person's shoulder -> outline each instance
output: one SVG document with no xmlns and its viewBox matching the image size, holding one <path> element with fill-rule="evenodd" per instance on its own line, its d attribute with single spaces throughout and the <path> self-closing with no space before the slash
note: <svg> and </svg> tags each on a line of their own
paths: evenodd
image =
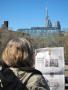
<svg viewBox="0 0 68 90">
<path fill-rule="evenodd" d="M 29 80 L 27 84 L 28 87 L 33 87 L 41 90 L 50 90 L 46 80 L 45 79 L 42 74 L 33 74 L 33 75 Z M 29 85 L 30 86 L 28 86 L 28 85 Z"/>
<path fill-rule="evenodd" d="M 30 81 L 34 82 L 38 81 L 42 79 L 44 79 L 44 78 L 41 72 L 38 70 L 34 68 L 29 68 L 29 69 L 25 71 L 28 73 L 32 73 L 30 75 L 29 82 L 32 82 Z"/>
<path fill-rule="evenodd" d="M 32 73 L 36 75 L 42 75 L 42 74 L 39 70 L 35 69 L 33 69 Z"/>
</svg>

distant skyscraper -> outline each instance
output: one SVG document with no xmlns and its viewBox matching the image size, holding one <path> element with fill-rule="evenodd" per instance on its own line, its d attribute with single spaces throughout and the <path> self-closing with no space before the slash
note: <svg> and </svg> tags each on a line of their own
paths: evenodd
<svg viewBox="0 0 68 90">
<path fill-rule="evenodd" d="M 45 27 L 52 27 L 52 24 L 50 19 L 49 18 L 48 13 L 48 9 L 46 7 L 46 14 L 45 23 Z"/>
</svg>

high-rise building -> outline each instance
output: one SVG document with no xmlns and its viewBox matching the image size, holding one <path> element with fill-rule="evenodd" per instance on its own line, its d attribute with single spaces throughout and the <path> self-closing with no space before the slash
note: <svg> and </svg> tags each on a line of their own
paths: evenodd
<svg viewBox="0 0 68 90">
<path fill-rule="evenodd" d="M 48 15 L 48 9 L 46 7 L 46 14 L 45 23 L 45 27 L 52 27 L 52 24 L 50 19 Z"/>
</svg>

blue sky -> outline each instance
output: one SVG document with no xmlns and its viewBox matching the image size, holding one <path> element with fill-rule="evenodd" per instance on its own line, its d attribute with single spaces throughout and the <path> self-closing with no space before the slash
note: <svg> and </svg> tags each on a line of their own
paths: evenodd
<svg viewBox="0 0 68 90">
<path fill-rule="evenodd" d="M 62 28 L 68 28 L 68 0 L 0 0 L 0 27 L 1 25 L 2 24 L 4 20 L 8 20 L 9 22 L 9 27 L 15 30 L 19 28 L 28 28 L 36 26 L 45 26 L 45 19 L 46 13 L 45 11 L 47 6 L 48 10 L 49 16 L 53 24 L 54 22 L 59 20 L 61 24 Z"/>
</svg>

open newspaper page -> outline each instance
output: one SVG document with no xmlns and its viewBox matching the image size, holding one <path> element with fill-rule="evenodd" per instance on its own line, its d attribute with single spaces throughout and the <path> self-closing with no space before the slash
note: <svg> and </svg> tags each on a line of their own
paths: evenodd
<svg viewBox="0 0 68 90">
<path fill-rule="evenodd" d="M 43 73 L 43 75 L 45 78 L 45 80 L 46 78 L 50 87 L 50 90 L 64 90 L 64 83 L 65 85 L 64 78 L 64 48 L 62 47 L 56 47 L 52 48 L 44 48 L 36 49 L 35 52 L 35 68 L 39 70 Z"/>
</svg>

